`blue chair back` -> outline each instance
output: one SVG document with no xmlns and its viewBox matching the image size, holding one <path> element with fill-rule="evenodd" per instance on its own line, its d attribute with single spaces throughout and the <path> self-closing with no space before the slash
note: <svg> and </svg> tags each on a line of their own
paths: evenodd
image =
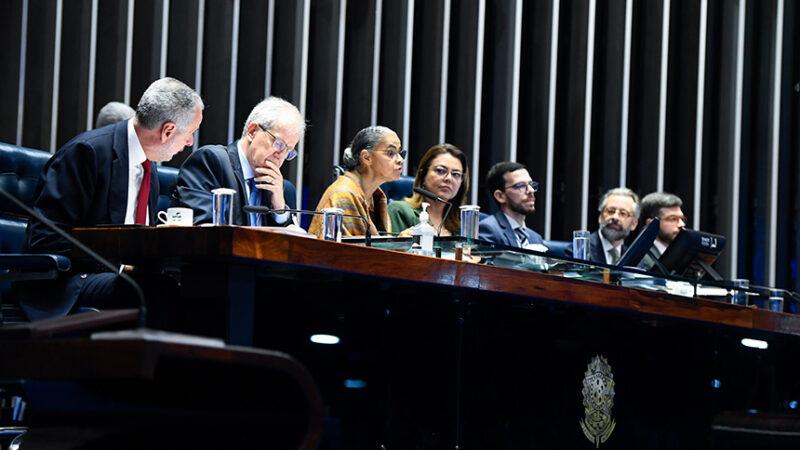
<svg viewBox="0 0 800 450">
<path fill-rule="evenodd" d="M 160 166 L 157 168 L 158 174 L 159 186 L 158 211 L 164 211 L 169 207 L 173 197 L 171 196 L 176 184 L 179 172 L 177 168 L 166 166 Z"/>
<path fill-rule="evenodd" d="M 413 192 L 414 182 L 415 178 L 408 176 L 401 176 L 399 180 L 387 182 L 381 185 L 381 188 L 387 196 L 388 201 L 400 200 L 411 195 Z"/>
</svg>

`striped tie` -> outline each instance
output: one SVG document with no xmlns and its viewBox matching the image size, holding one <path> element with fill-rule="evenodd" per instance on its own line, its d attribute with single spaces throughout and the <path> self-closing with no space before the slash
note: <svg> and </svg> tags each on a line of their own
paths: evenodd
<svg viewBox="0 0 800 450">
<path fill-rule="evenodd" d="M 615 264 L 619 261 L 620 257 L 619 251 L 616 247 L 612 247 L 612 248 L 608 250 L 608 252 L 611 257 L 611 265 Z"/>
<path fill-rule="evenodd" d="M 524 226 L 516 229 L 515 230 L 519 242 L 519 246 L 523 248 L 527 246 L 529 243 L 525 227 Z"/>
</svg>

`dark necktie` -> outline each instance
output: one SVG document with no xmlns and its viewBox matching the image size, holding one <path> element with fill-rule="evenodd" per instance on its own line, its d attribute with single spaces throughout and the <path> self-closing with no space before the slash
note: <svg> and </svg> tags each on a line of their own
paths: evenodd
<svg viewBox="0 0 800 450">
<path fill-rule="evenodd" d="M 611 257 L 611 265 L 615 264 L 619 261 L 620 257 L 619 251 L 616 247 L 612 247 L 612 248 L 608 250 L 608 252 Z"/>
<path fill-rule="evenodd" d="M 246 180 L 250 191 L 249 198 L 249 204 L 252 206 L 261 206 L 260 199 L 260 193 L 256 185 L 254 178 L 249 178 Z M 261 221 L 262 215 L 257 213 L 250 213 L 250 221 L 252 226 L 261 226 Z"/>
<path fill-rule="evenodd" d="M 526 247 L 529 243 L 525 229 L 525 227 L 520 227 L 516 229 L 515 230 L 515 231 L 518 237 L 519 243 L 522 248 Z"/>
<path fill-rule="evenodd" d="M 144 171 L 143 177 L 141 183 L 137 202 L 137 206 L 135 218 L 135 224 L 147 224 L 147 209 L 149 197 L 151 180 L 151 163 L 149 160 L 145 160 L 142 164 Z"/>
</svg>

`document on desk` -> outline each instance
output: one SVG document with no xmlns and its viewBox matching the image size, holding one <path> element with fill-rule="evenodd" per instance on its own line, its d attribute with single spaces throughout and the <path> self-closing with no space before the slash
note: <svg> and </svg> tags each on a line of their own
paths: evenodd
<svg viewBox="0 0 800 450">
<path fill-rule="evenodd" d="M 309 233 L 300 227 L 293 225 L 285 227 L 269 226 L 254 227 L 263 230 L 264 230 L 282 234 L 286 234 L 294 236 L 306 237 L 310 238 L 317 239 L 316 235 Z"/>
</svg>

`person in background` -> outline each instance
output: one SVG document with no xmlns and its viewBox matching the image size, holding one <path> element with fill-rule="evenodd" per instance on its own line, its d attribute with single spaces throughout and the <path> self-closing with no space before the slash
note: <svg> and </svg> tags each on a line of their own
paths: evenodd
<svg viewBox="0 0 800 450">
<path fill-rule="evenodd" d="M 95 128 L 101 128 L 108 125 L 132 118 L 135 114 L 135 110 L 126 104 L 121 102 L 111 101 L 101 108 L 97 116 Z"/>
<path fill-rule="evenodd" d="M 174 78 L 162 78 L 152 83 L 142 95 L 132 119 L 80 134 L 61 147 L 45 165 L 34 198 L 34 210 L 68 232 L 77 227 L 131 224 L 155 225 L 159 188 L 156 165 L 151 162 L 167 161 L 184 148 L 193 144 L 193 134 L 199 127 L 203 117 L 204 102 L 194 90 Z M 138 306 L 138 300 L 131 296 L 116 272 L 99 272 L 95 264 L 86 265 L 73 261 L 70 272 L 53 281 L 26 283 L 17 286 L 20 305 L 30 320 L 34 320 L 65 315 L 75 307 L 109 308 Z M 71 256 L 71 244 L 45 223 L 33 217 L 27 225 L 25 250 L 30 253 L 51 253 Z"/>
<path fill-rule="evenodd" d="M 295 147 L 305 132 L 306 122 L 297 107 L 279 97 L 270 97 L 261 101 L 252 109 L 245 122 L 240 139 L 226 146 L 218 145 L 202 146 L 185 160 L 179 172 L 172 204 L 193 209 L 193 222 L 197 224 L 212 222 L 213 188 L 230 188 L 236 191 L 233 202 L 233 225 L 266 226 L 282 226 L 291 224 L 290 213 L 272 214 L 245 213 L 242 208 L 246 205 L 263 206 L 274 209 L 282 209 L 286 207 L 284 195 L 284 180 L 280 170 L 285 161 L 294 159 L 297 154 Z"/>
<path fill-rule="evenodd" d="M 532 180 L 527 168 L 523 165 L 516 162 L 507 161 L 498 163 L 491 167 L 487 175 L 486 183 L 489 191 L 499 208 L 496 213 L 480 221 L 479 228 L 479 239 L 506 246 L 527 248 L 532 247 L 541 251 L 546 251 L 541 235 L 526 226 L 525 219 L 535 211 L 535 194 L 538 190 L 538 183 Z"/>
<path fill-rule="evenodd" d="M 392 228 L 387 211 L 387 201 L 385 193 L 379 187 L 384 182 L 398 180 L 402 173 L 406 150 L 402 149 L 400 140 L 394 131 L 384 126 L 371 126 L 358 131 L 348 149 L 343 153 L 342 164 L 346 170 L 344 174 L 340 176 L 326 189 L 316 209 L 320 211 L 326 208 L 333 207 L 341 208 L 345 214 L 358 215 L 368 220 L 370 233 L 374 236 L 380 232 L 391 232 Z M 365 235 L 368 229 L 363 221 L 357 218 L 345 217 L 342 224 L 342 236 Z M 322 233 L 322 216 L 317 215 L 313 218 L 309 228 L 309 232 L 321 237 Z"/>
<path fill-rule="evenodd" d="M 665 192 L 656 192 L 646 195 L 641 201 L 641 216 L 645 221 L 645 225 L 649 224 L 654 218 L 660 219 L 660 225 L 658 235 L 652 245 L 650 253 L 655 251 L 658 256 L 664 253 L 680 232 L 686 225 L 687 219 L 682 210 L 682 200 L 676 195 Z M 641 262 L 645 269 L 650 270 L 654 264 L 653 258 L 648 253 Z"/>
<path fill-rule="evenodd" d="M 458 148 L 451 144 L 443 143 L 432 146 L 423 156 L 414 181 L 414 187 L 420 187 L 454 204 L 445 219 L 444 215 L 448 205 L 441 202 L 427 198 L 415 192 L 411 196 L 399 201 L 394 201 L 388 204 L 388 211 L 393 231 L 400 231 L 399 235 L 403 237 L 411 236 L 414 227 L 419 221 L 419 216 L 422 209 L 422 202 L 427 202 L 431 205 L 427 209 L 430 219 L 430 224 L 438 231 L 440 226 L 444 221 L 440 235 L 445 236 L 458 235 L 460 231 L 460 217 L 459 206 L 464 204 L 469 186 L 469 172 L 467 164 L 467 156 Z"/>
<path fill-rule="evenodd" d="M 590 252 L 589 261 L 611 265 L 615 264 L 628 248 L 624 241 L 638 225 L 639 209 L 639 198 L 636 193 L 626 187 L 619 187 L 607 191 L 602 197 L 598 208 L 599 212 L 598 218 L 599 230 L 590 234 Z M 565 252 L 566 256 L 572 257 L 573 253 L 572 247 L 568 246 Z"/>
</svg>

